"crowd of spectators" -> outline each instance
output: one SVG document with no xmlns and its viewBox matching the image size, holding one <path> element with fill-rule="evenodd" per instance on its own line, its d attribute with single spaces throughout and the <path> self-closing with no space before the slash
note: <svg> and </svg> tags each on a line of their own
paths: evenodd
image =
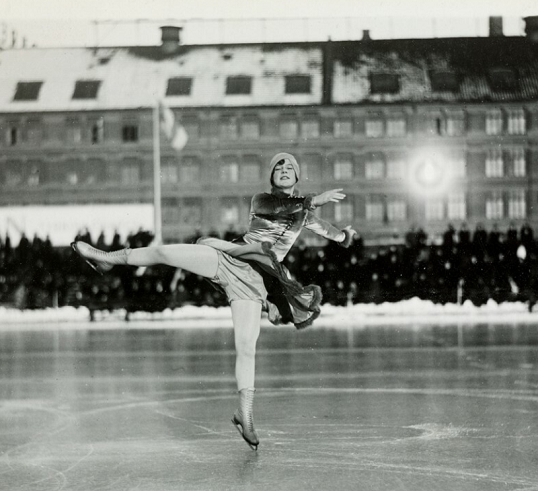
<svg viewBox="0 0 538 491">
<path fill-rule="evenodd" d="M 492 298 L 498 302 L 518 300 L 528 301 L 530 310 L 536 301 L 538 286 L 538 249 L 532 228 L 524 224 L 519 230 L 513 225 L 501 232 L 495 225 L 488 231 L 478 224 L 472 232 L 464 223 L 457 230 L 450 224 L 441 237 L 429 238 L 422 229 L 410 229 L 400 242 L 392 245 L 365 245 L 359 235 L 348 250 L 333 242 L 317 247 L 307 247 L 301 239 L 287 256 L 285 263 L 293 275 L 303 284 L 315 283 L 322 286 L 325 304 L 344 305 L 352 303 L 391 302 L 417 297 L 440 303 L 470 301 L 479 306 Z M 49 239 L 22 237 L 17 246 L 12 245 L 9 237 L 0 238 L 0 305 L 26 309 L 68 306 L 87 306 L 91 311 L 124 309 L 127 317 L 134 311 L 155 311 L 187 305 L 226 306 L 226 297 L 209 282 L 195 275 L 166 266 L 146 268 L 114 268 L 110 273 L 101 276 L 91 269 L 68 247 L 55 247 Z M 149 232 L 139 231 L 122 241 L 117 233 L 109 244 L 102 233 L 95 241 L 87 231 L 76 237 L 105 250 L 116 250 L 127 245 L 134 248 L 149 245 L 153 237 Z M 222 238 L 230 240 L 239 235 L 230 229 Z M 195 242 L 196 236 L 185 242 Z"/>
</svg>

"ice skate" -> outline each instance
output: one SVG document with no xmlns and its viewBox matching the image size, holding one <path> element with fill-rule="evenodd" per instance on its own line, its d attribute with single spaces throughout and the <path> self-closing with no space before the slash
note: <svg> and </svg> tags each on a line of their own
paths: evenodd
<svg viewBox="0 0 538 491">
<path fill-rule="evenodd" d="M 243 438 L 252 450 L 257 450 L 259 442 L 257 434 L 254 428 L 253 417 L 253 404 L 255 389 L 253 388 L 247 388 L 239 391 L 240 399 L 239 407 L 235 412 L 232 418 L 232 422 L 235 426 Z"/>
<path fill-rule="evenodd" d="M 97 249 L 82 241 L 78 241 L 71 244 L 74 251 L 82 257 L 87 262 L 90 267 L 99 273 L 102 274 L 111 270 L 114 265 L 120 265 L 127 264 L 127 258 L 131 250 L 130 248 L 123 249 L 112 252 L 107 252 Z"/>
</svg>

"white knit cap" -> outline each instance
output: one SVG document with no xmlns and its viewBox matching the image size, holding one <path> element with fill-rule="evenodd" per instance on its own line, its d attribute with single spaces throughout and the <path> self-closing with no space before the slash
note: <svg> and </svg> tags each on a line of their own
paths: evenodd
<svg viewBox="0 0 538 491">
<path fill-rule="evenodd" d="M 299 165 L 295 157 L 288 153 L 284 152 L 280 152 L 274 156 L 271 160 L 270 165 L 270 178 L 272 183 L 272 178 L 274 170 L 277 164 L 279 164 L 282 160 L 285 163 L 290 163 L 293 167 L 298 181 L 300 177 L 300 170 Z"/>
</svg>

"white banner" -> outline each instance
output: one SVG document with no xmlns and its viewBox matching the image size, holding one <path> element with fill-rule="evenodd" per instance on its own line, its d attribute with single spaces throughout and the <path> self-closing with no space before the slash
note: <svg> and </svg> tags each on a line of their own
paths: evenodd
<svg viewBox="0 0 538 491">
<path fill-rule="evenodd" d="M 140 230 L 153 231 L 153 204 L 116 204 L 110 205 L 96 204 L 90 205 L 43 206 L 0 207 L 0 235 L 4 240 L 8 233 L 13 245 L 17 245 L 23 232 L 30 241 L 36 235 L 44 240 L 48 235 L 54 246 L 65 246 L 70 244 L 78 233 L 88 229 L 95 242 L 102 231 L 105 235 L 106 242 L 110 243 L 116 230 L 123 240 L 130 234 Z"/>
</svg>

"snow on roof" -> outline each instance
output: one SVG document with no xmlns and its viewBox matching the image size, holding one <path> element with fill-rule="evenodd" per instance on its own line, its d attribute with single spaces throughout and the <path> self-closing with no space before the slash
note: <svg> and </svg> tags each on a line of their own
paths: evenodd
<svg viewBox="0 0 538 491">
<path fill-rule="evenodd" d="M 33 48 L 0 51 L 0 113 L 125 109 L 155 106 L 156 100 L 164 100 L 173 107 L 233 107 L 279 105 L 319 105 L 328 101 L 323 95 L 324 70 L 330 69 L 331 80 L 325 77 L 326 89 L 331 88 L 331 102 L 335 104 L 422 102 L 448 102 L 529 101 L 538 99 L 538 45 L 523 37 L 488 37 L 400 40 L 373 40 L 312 43 L 216 45 L 181 46 L 172 54 L 166 54 L 159 46 L 145 47 L 46 49 Z M 178 77 L 193 78 L 189 95 L 165 96 L 169 79 Z M 36 100 L 13 100 L 19 82 L 43 82 Z M 72 98 L 76 81 L 99 81 L 96 98 Z M 309 89 L 301 93 L 286 93 L 286 76 L 301 75 L 310 77 Z M 251 77 L 243 87 L 250 87 L 250 94 L 226 94 L 227 77 Z M 385 93 L 372 90 L 372 74 L 385 74 L 393 78 L 387 82 L 392 89 Z M 441 85 L 444 72 L 452 79 L 450 90 L 435 89 L 431 72 L 441 72 Z M 32 92 L 32 87 L 28 87 L 21 94 Z"/>
<path fill-rule="evenodd" d="M 291 47 L 284 49 L 266 49 L 263 45 L 241 46 L 203 46 L 182 49 L 174 56 L 158 56 L 159 48 L 116 48 L 28 49 L 0 51 L 0 112 L 101 110 L 152 107 L 158 99 L 164 99 L 172 106 L 246 106 L 285 104 L 317 104 L 321 101 L 322 81 L 322 54 L 318 47 Z M 285 94 L 285 75 L 309 75 L 311 79 L 311 93 L 297 94 Z M 34 101 L 12 101 L 18 82 L 43 82 L 38 99 Z M 193 77 L 191 95 L 165 97 L 168 80 L 174 77 Z M 251 94 L 226 95 L 226 80 L 228 76 L 252 76 Z M 101 81 L 96 99 L 72 99 L 75 83 L 82 80 Z"/>
</svg>

